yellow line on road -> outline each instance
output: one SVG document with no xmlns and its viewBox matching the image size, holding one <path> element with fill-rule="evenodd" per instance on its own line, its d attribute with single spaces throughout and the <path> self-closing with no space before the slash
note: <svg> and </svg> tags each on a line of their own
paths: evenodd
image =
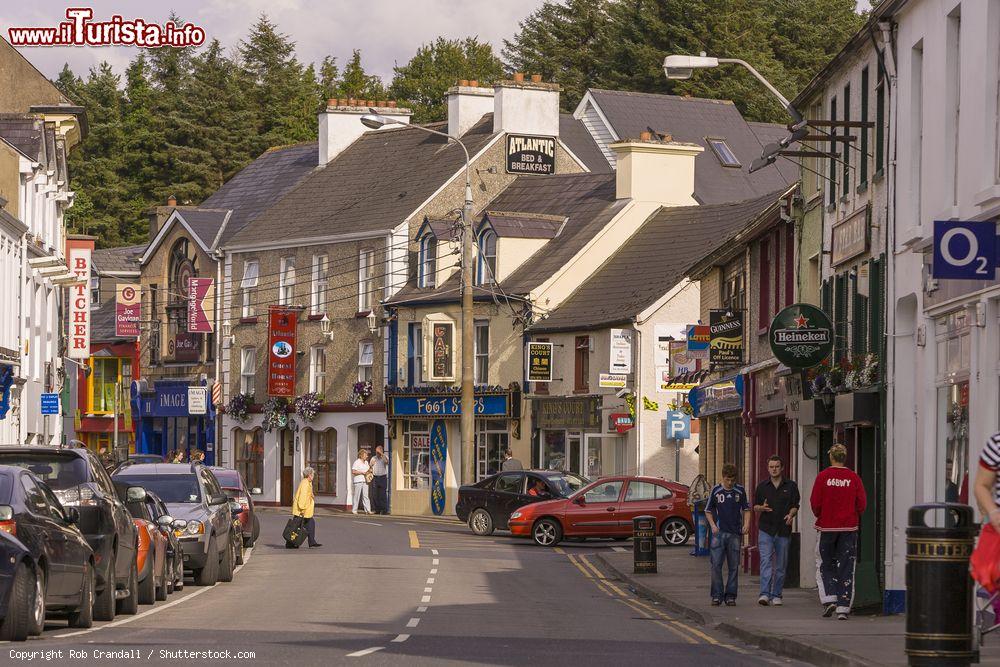
<svg viewBox="0 0 1000 667">
<path fill-rule="evenodd" d="M 420 549 L 420 544 L 419 539 L 415 530 L 410 530 L 408 531 L 410 547 L 413 549 Z"/>
<path fill-rule="evenodd" d="M 571 563 L 587 578 L 593 581 L 599 589 L 610 597 L 614 598 L 616 596 L 599 581 L 595 580 L 589 572 L 583 568 L 577 560 L 575 555 L 569 554 L 567 556 Z"/>
</svg>

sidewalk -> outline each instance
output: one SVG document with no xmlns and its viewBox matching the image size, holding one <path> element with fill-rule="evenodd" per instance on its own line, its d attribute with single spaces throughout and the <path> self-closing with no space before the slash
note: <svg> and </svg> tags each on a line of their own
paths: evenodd
<svg viewBox="0 0 1000 667">
<path fill-rule="evenodd" d="M 664 607 L 689 618 L 705 626 L 777 654 L 818 665 L 845 667 L 907 665 L 904 649 L 905 616 L 901 615 L 889 616 L 852 616 L 849 621 L 823 618 L 815 589 L 785 589 L 782 607 L 762 607 L 757 604 L 759 577 L 741 574 L 738 603 L 735 607 L 711 607 L 709 597 L 709 558 L 689 556 L 690 548 L 658 548 L 658 575 L 634 575 L 632 554 L 607 551 L 596 556 L 609 570 L 631 585 L 640 593 L 660 602 Z M 981 664 L 1000 666 L 1000 637 L 987 637 L 987 646 L 982 649 Z"/>
</svg>

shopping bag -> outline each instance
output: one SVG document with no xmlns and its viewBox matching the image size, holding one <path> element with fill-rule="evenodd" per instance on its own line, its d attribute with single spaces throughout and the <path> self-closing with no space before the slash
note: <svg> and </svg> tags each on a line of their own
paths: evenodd
<svg viewBox="0 0 1000 667">
<path fill-rule="evenodd" d="M 297 548 L 303 544 L 307 538 L 307 532 L 305 528 L 303 517 L 293 516 L 288 521 L 283 532 L 283 537 L 286 542 L 286 547 L 291 548 Z"/>
<path fill-rule="evenodd" d="M 970 572 L 974 580 L 983 588 L 991 594 L 1000 589 L 1000 535 L 992 525 L 987 523 L 983 528 L 970 560 Z"/>
</svg>

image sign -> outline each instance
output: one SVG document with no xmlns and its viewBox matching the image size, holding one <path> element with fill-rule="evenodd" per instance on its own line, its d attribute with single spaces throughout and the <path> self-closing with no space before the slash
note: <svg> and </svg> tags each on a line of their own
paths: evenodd
<svg viewBox="0 0 1000 667">
<path fill-rule="evenodd" d="M 552 373 L 552 358 L 553 344 L 550 342 L 535 342 L 533 341 L 528 343 L 528 375 L 527 380 L 531 382 L 551 382 L 553 378 Z"/>
<path fill-rule="evenodd" d="M 769 340 L 771 349 L 777 359 L 790 368 L 807 369 L 817 365 L 829 356 L 833 348 L 833 327 L 828 316 L 817 307 L 809 304 L 793 304 L 780 311 L 772 321 L 769 331 Z"/>
<path fill-rule="evenodd" d="M 295 397 L 295 365 L 296 323 L 297 315 L 295 311 L 287 310 L 280 308 L 274 308 L 269 311 L 269 342 L 267 392 L 269 396 L 282 397 Z"/>
<path fill-rule="evenodd" d="M 719 366 L 740 365 L 743 360 L 743 311 L 726 309 L 710 310 L 710 363 L 713 367 Z"/>
<path fill-rule="evenodd" d="M 117 284 L 116 289 L 116 306 L 115 333 L 116 337 L 138 337 L 140 333 L 141 306 L 139 286 L 131 284 Z"/>
<path fill-rule="evenodd" d="M 56 415 L 60 414 L 60 397 L 58 393 L 42 393 L 40 401 L 40 414 L 45 415 Z"/>
<path fill-rule="evenodd" d="M 513 174 L 555 174 L 555 153 L 556 139 L 552 137 L 543 137 L 508 134 L 506 140 L 506 172 Z"/>
</svg>

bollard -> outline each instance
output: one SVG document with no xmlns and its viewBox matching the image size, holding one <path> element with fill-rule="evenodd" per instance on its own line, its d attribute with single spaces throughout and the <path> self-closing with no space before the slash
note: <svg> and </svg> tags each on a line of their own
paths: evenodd
<svg viewBox="0 0 1000 667">
<path fill-rule="evenodd" d="M 705 508 L 707 504 L 707 500 L 699 500 L 694 503 L 692 510 L 692 515 L 695 522 L 695 533 L 694 545 L 690 555 L 695 556 L 707 556 L 710 554 L 709 545 L 709 528 L 705 513 Z"/>
<path fill-rule="evenodd" d="M 907 534 L 906 585 L 907 589 L 905 649 L 911 666 L 967 665 L 980 660 L 973 633 L 973 582 L 969 574 L 969 562 L 978 529 L 971 506 L 955 503 L 934 503 L 910 507 Z M 945 510 L 947 527 L 929 527 L 925 516 L 932 510 Z"/>
<path fill-rule="evenodd" d="M 656 517 L 647 515 L 643 515 L 633 518 L 633 541 L 634 573 L 638 574 L 657 573 L 657 565 L 656 542 L 657 532 Z"/>
</svg>

